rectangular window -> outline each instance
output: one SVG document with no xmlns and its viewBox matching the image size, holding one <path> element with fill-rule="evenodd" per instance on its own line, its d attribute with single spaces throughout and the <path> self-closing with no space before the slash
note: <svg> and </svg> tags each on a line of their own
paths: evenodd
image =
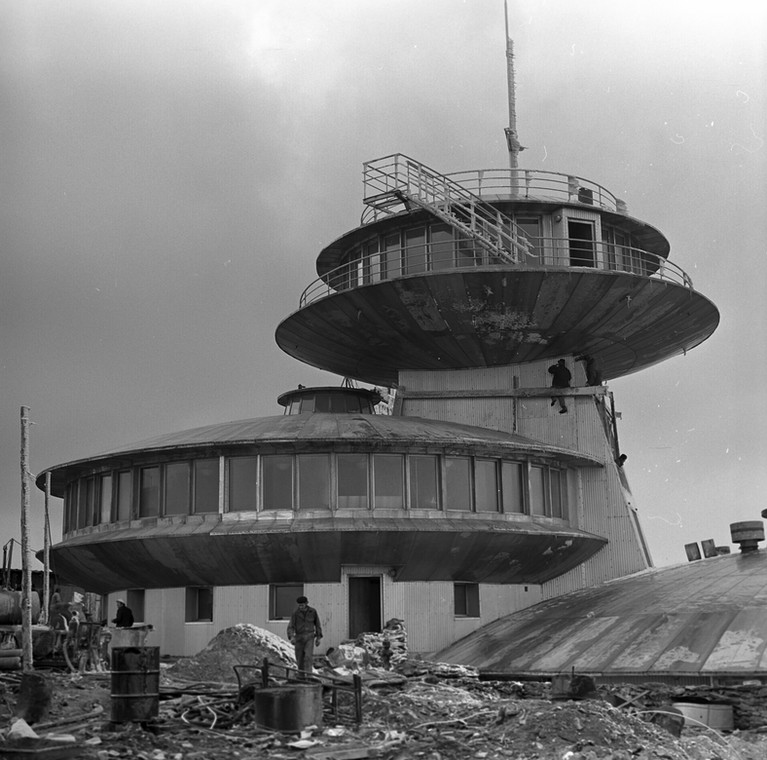
<svg viewBox="0 0 767 760">
<path fill-rule="evenodd" d="M 77 515 L 76 528 L 79 529 L 83 528 L 87 523 L 87 483 L 86 479 L 81 479 L 79 482 Z"/>
<path fill-rule="evenodd" d="M 534 515 L 546 515 L 546 505 L 545 470 L 541 466 L 533 465 L 530 469 L 530 512 Z"/>
<path fill-rule="evenodd" d="M 443 224 L 430 226 L 430 251 L 431 269 L 436 271 L 454 268 L 453 253 L 454 255 L 453 230 L 449 225 Z"/>
<path fill-rule="evenodd" d="M 415 509 L 437 509 L 439 505 L 438 496 L 438 488 L 437 457 L 432 455 L 410 455 L 409 460 L 410 490 L 410 508 Z"/>
<path fill-rule="evenodd" d="M 257 474 L 257 457 L 237 457 L 228 459 L 228 511 L 255 511 L 257 507 L 258 481 Z"/>
<path fill-rule="evenodd" d="M 144 589 L 128 589 L 126 593 L 126 604 L 130 609 L 134 618 L 134 623 L 139 622 L 143 622 L 145 619 L 145 593 Z"/>
<path fill-rule="evenodd" d="M 404 274 L 415 274 L 425 272 L 428 267 L 425 228 L 418 228 L 405 231 L 405 245 L 406 267 Z"/>
<path fill-rule="evenodd" d="M 118 489 L 117 498 L 117 521 L 124 521 L 132 519 L 132 471 L 122 471 L 118 473 L 117 482 Z"/>
<path fill-rule="evenodd" d="M 270 455 L 262 457 L 263 506 L 263 510 L 292 510 L 293 506 L 292 492 L 293 488 L 293 458 L 289 455 Z"/>
<path fill-rule="evenodd" d="M 304 594 L 304 588 L 303 584 L 273 584 L 269 586 L 269 620 L 289 620 L 293 612 L 296 608 L 296 599 Z"/>
<path fill-rule="evenodd" d="M 374 483 L 374 493 L 375 507 L 379 509 L 404 509 L 404 455 L 392 454 L 374 454 L 373 459 Z"/>
<path fill-rule="evenodd" d="M 112 495 L 112 475 L 109 474 L 101 476 L 99 489 L 100 493 L 100 523 L 111 523 Z"/>
<path fill-rule="evenodd" d="M 213 620 L 213 591 L 212 587 L 186 587 L 185 622 L 209 622 Z"/>
<path fill-rule="evenodd" d="M 477 512 L 499 512 L 499 495 L 497 465 L 496 460 L 479 459 L 475 459 L 475 500 Z"/>
<path fill-rule="evenodd" d="M 471 461 L 469 457 L 445 457 L 445 509 L 471 511 L 472 507 L 471 468 Z"/>
<path fill-rule="evenodd" d="M 504 513 L 524 513 L 523 467 L 521 463 L 504 461 L 502 464 L 502 477 L 503 509 Z"/>
<path fill-rule="evenodd" d="M 76 481 L 67 485 L 64 511 L 63 532 L 67 533 L 74 529 L 76 525 L 77 488 L 77 483 Z"/>
<path fill-rule="evenodd" d="M 402 252 L 399 232 L 385 237 L 383 241 L 385 251 L 382 256 L 382 276 L 384 279 L 399 276 L 402 271 Z"/>
<path fill-rule="evenodd" d="M 365 509 L 369 508 L 368 487 L 368 459 L 367 454 L 337 454 L 338 472 L 338 508 L 356 508 Z"/>
<path fill-rule="evenodd" d="M 606 267 L 611 270 L 615 270 L 617 268 L 616 257 L 616 252 L 614 242 L 614 236 L 612 228 L 607 227 L 603 225 L 602 230 L 603 252 L 605 257 Z"/>
<path fill-rule="evenodd" d="M 378 240 L 365 244 L 363 248 L 364 252 L 364 282 L 367 284 L 373 282 L 377 282 L 381 280 L 381 257 L 378 251 Z"/>
<path fill-rule="evenodd" d="M 218 513 L 219 509 L 219 458 L 214 458 L 194 460 L 194 513 Z"/>
<path fill-rule="evenodd" d="M 297 455 L 298 479 L 298 509 L 330 509 L 330 475 L 329 456 L 325 454 L 313 455 Z"/>
<path fill-rule="evenodd" d="M 457 617 L 472 617 L 476 618 L 480 616 L 479 592 L 479 588 L 478 584 L 472 583 L 454 583 L 454 615 Z"/>
<path fill-rule="evenodd" d="M 550 473 L 551 512 L 551 516 L 566 519 L 567 517 L 567 470 L 551 468 Z"/>
<path fill-rule="evenodd" d="M 140 518 L 159 515 L 160 497 L 160 471 L 158 466 L 153 467 L 145 467 L 140 470 L 139 513 Z"/>
<path fill-rule="evenodd" d="M 536 259 L 540 259 L 542 252 L 541 225 L 541 221 L 540 217 L 517 217 L 515 221 L 523 236 L 527 242 L 530 256 Z M 524 259 L 521 263 L 525 263 Z"/>
<path fill-rule="evenodd" d="M 316 412 L 327 413 L 331 412 L 331 407 L 330 394 L 322 392 L 317 392 L 314 397 L 314 404 L 313 411 Z"/>
<path fill-rule="evenodd" d="M 190 462 L 185 462 L 168 463 L 165 468 L 165 515 L 185 515 L 190 513 Z"/>
<path fill-rule="evenodd" d="M 96 524 L 96 477 L 87 478 L 85 492 L 86 490 L 86 508 L 85 527 L 89 527 Z"/>
</svg>

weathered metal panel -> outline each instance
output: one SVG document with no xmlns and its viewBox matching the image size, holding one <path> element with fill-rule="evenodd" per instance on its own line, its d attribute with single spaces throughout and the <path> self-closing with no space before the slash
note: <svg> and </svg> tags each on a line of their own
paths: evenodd
<svg viewBox="0 0 767 760">
<path fill-rule="evenodd" d="M 730 622 L 708 657 L 702 669 L 705 672 L 727 670 L 752 670 L 756 663 L 763 667 L 767 645 L 767 608 L 750 608 L 739 611 Z"/>
<path fill-rule="evenodd" d="M 189 533 L 175 532 L 172 525 L 151 529 L 136 538 L 130 529 L 57 545 L 52 552 L 61 575 L 70 579 L 82 578 L 83 585 L 106 592 L 127 586 L 155 588 L 195 585 L 234 585 L 288 582 L 303 579 L 319 582 L 337 582 L 343 565 L 371 561 L 386 567 L 398 567 L 398 580 L 447 580 L 461 574 L 473 582 L 540 583 L 580 564 L 605 542 L 600 537 L 558 524 L 547 524 L 525 516 L 458 513 L 448 515 L 435 509 L 404 512 L 398 517 L 379 517 L 370 513 L 342 518 L 320 513 L 260 520 L 208 521 L 206 529 Z"/>
<path fill-rule="evenodd" d="M 381 282 L 339 292 L 316 301 L 293 313 L 278 326 L 275 339 L 284 351 L 306 363 L 342 375 L 386 385 L 397 383 L 397 369 L 457 369 L 468 366 L 505 366 L 511 363 L 554 359 L 558 355 L 599 351 L 606 378 L 613 378 L 646 367 L 694 347 L 707 338 L 717 326 L 720 316 L 712 303 L 688 287 L 614 271 L 492 267 L 485 269 L 436 272 Z"/>
<path fill-rule="evenodd" d="M 729 673 L 767 675 L 767 598 L 767 553 L 762 551 L 751 554 L 721 556 L 668 568 L 652 570 L 541 603 L 532 608 L 501 619 L 439 653 L 439 658 L 492 670 L 541 673 L 573 668 L 581 672 L 607 673 L 647 673 L 649 678 L 660 673 L 717 674 Z"/>
</svg>

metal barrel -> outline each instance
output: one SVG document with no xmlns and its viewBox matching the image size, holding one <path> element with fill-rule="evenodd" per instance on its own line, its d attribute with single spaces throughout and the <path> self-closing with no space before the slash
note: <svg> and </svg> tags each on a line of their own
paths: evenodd
<svg viewBox="0 0 767 760">
<path fill-rule="evenodd" d="M 111 719 L 113 723 L 132 722 L 145 722 L 157 716 L 159 711 L 159 647 L 121 647 L 112 649 L 111 656 Z"/>
<path fill-rule="evenodd" d="M 23 595 L 21 591 L 2 589 L 0 592 L 0 624 L 20 624 L 22 620 Z M 31 610 L 32 619 L 37 620 L 40 614 L 41 605 L 38 593 L 33 591 L 30 596 Z"/>
<path fill-rule="evenodd" d="M 269 687 L 255 690 L 253 708 L 255 722 L 262 727 L 285 732 L 299 732 L 304 728 L 311 725 L 322 726 L 322 686 L 318 684 L 291 684 L 283 686 Z"/>
</svg>

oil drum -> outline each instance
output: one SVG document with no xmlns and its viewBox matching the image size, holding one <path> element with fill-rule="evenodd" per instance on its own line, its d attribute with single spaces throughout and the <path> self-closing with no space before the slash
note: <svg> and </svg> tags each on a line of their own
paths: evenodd
<svg viewBox="0 0 767 760">
<path fill-rule="evenodd" d="M 159 647 L 121 647 L 112 649 L 111 656 L 111 719 L 113 723 L 132 722 L 145 722 L 157 716 L 159 711 Z"/>
</svg>

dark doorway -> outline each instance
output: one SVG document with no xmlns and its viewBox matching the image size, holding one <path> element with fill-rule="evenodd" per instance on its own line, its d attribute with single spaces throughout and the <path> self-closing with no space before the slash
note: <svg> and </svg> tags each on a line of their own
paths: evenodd
<svg viewBox="0 0 767 760">
<path fill-rule="evenodd" d="M 381 578 L 377 576 L 351 576 L 348 578 L 349 584 L 349 637 L 353 638 L 364 632 L 381 632 Z"/>
<path fill-rule="evenodd" d="M 570 266 L 595 267 L 594 227 L 591 222 L 578 221 L 570 219 L 568 222 L 568 233 L 570 249 Z"/>
</svg>

